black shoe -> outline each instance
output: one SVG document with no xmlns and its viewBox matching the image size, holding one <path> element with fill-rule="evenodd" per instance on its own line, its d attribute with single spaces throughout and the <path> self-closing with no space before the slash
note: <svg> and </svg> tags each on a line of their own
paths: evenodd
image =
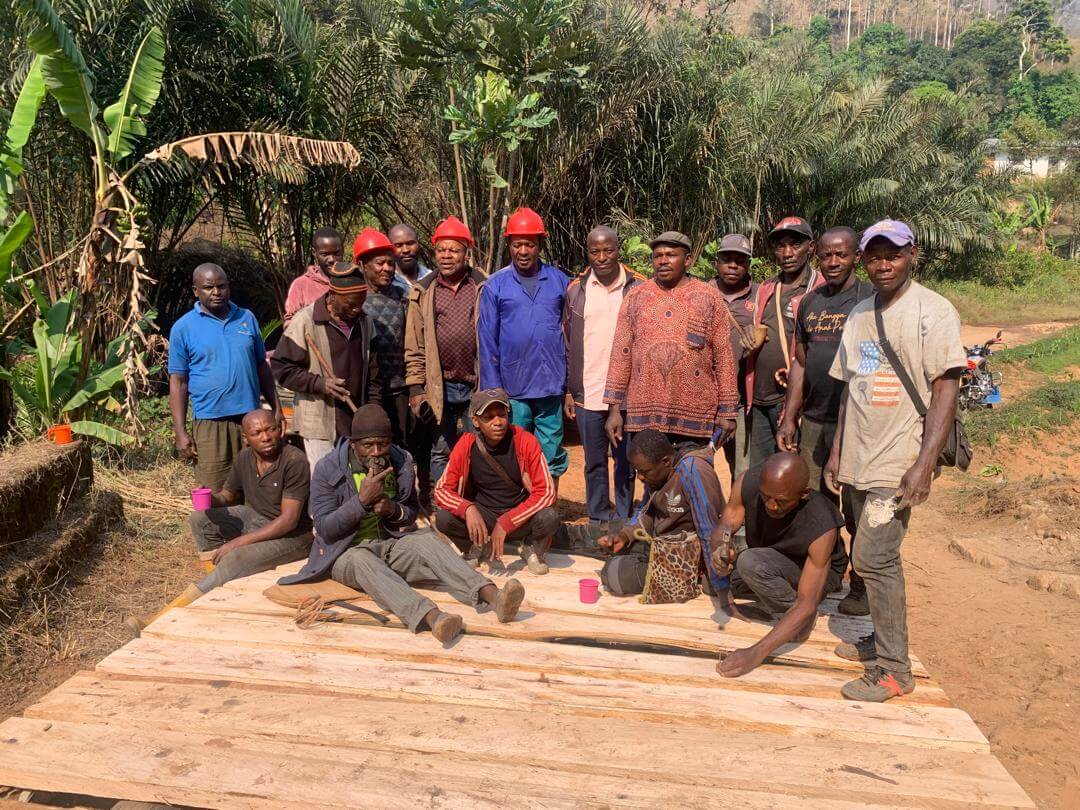
<svg viewBox="0 0 1080 810">
<path fill-rule="evenodd" d="M 842 642 L 833 650 L 836 655 L 847 660 L 864 662 L 875 660 L 877 656 L 876 649 L 875 637 L 872 633 L 859 639 L 855 642 Z"/>
<path fill-rule="evenodd" d="M 838 603 L 838 612 L 845 615 L 856 616 L 869 615 L 870 611 L 864 582 L 861 577 L 853 573 L 851 579 L 849 593 Z"/>
</svg>

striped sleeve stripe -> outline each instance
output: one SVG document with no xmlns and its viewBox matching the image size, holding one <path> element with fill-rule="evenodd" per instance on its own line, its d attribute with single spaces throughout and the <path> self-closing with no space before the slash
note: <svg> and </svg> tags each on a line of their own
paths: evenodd
<svg viewBox="0 0 1080 810">
<path fill-rule="evenodd" d="M 535 503 L 530 507 L 520 513 L 514 515 L 509 519 L 515 527 L 519 527 L 542 509 L 555 504 L 554 484 L 547 464 L 545 460 L 541 459 L 540 464 L 543 473 L 546 486 L 546 495 Z"/>
</svg>

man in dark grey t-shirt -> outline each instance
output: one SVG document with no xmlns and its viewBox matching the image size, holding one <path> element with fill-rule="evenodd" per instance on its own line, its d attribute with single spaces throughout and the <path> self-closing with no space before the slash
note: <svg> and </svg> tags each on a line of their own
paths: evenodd
<svg viewBox="0 0 1080 810">
<path fill-rule="evenodd" d="M 718 572 L 730 569 L 732 595 L 754 597 L 772 614 L 783 614 L 775 627 L 755 645 L 729 654 L 721 659 L 717 671 L 727 677 L 736 677 L 751 671 L 778 647 L 793 640 L 805 640 L 815 624 L 817 608 L 826 592 L 838 589 L 848 560 L 842 543 L 838 543 L 838 529 L 844 521 L 835 505 L 808 486 L 808 469 L 804 460 L 792 453 L 777 453 L 757 467 L 752 467 L 735 481 L 721 520 L 712 537 L 712 564 Z M 745 524 L 747 548 L 737 553 L 731 544 L 731 536 Z"/>
</svg>

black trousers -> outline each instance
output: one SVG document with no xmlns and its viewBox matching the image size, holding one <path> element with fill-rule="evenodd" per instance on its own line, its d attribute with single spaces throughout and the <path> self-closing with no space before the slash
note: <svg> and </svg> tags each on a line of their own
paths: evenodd
<svg viewBox="0 0 1080 810">
<path fill-rule="evenodd" d="M 524 525 L 507 535 L 508 540 L 533 544 L 544 542 L 554 534 L 560 523 L 557 511 L 551 507 L 546 507 L 538 512 Z M 435 525 L 438 530 L 449 538 L 463 553 L 469 550 L 472 544 L 468 534 L 467 524 L 464 520 L 443 509 L 437 509 L 435 515 Z M 479 511 L 489 532 L 493 530 L 499 515 L 477 504 Z"/>
<path fill-rule="evenodd" d="M 417 489 L 422 507 L 428 508 L 431 502 L 432 483 L 431 478 L 431 451 L 434 438 L 433 429 L 429 423 L 415 417 L 409 407 L 409 394 L 406 390 L 386 394 L 382 399 L 382 405 L 390 418 L 394 443 L 409 450 L 417 467 Z"/>
</svg>

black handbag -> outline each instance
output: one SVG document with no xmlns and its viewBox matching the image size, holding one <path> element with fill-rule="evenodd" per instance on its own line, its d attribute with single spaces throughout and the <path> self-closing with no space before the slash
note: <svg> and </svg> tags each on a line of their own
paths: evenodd
<svg viewBox="0 0 1080 810">
<path fill-rule="evenodd" d="M 924 419 L 928 409 L 903 365 L 886 337 L 879 297 L 875 296 L 874 313 L 880 344 L 896 375 L 902 384 L 920 416 Z M 952 427 L 948 433 L 937 462 L 939 466 L 955 467 L 964 472 L 968 469 L 974 456 L 962 421 L 955 417 Z"/>
</svg>

